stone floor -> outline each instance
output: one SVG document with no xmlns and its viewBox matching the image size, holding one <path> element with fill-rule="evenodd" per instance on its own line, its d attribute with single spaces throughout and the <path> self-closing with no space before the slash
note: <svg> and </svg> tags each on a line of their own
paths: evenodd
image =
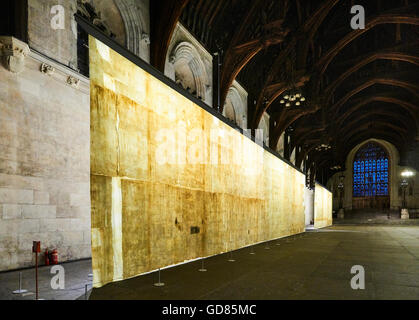
<svg viewBox="0 0 419 320">
<path fill-rule="evenodd" d="M 40 283 L 39 290 L 41 298 L 48 300 L 64 300 L 85 299 L 85 287 L 87 285 L 89 299 L 209 299 L 403 299 L 412 299 L 419 300 L 419 226 L 355 225 L 338 225 L 322 230 L 311 230 L 305 234 L 269 243 L 269 249 L 263 244 L 233 252 L 234 262 L 229 262 L 230 254 L 221 255 L 207 259 L 204 266 L 209 270 L 203 273 L 198 271 L 202 263 L 198 261 L 161 271 L 162 280 L 166 285 L 160 288 L 153 286 L 158 279 L 155 273 L 108 285 L 90 292 L 92 281 L 89 277 L 92 262 L 88 260 L 64 264 L 66 285 L 65 290 L 52 290 L 50 284 L 51 278 L 50 267 L 41 267 L 39 273 Z M 23 295 L 15 295 L 11 292 L 17 289 L 19 272 L 0 273 L 0 300 L 34 300 L 34 269 L 22 270 L 24 289 L 28 289 L 30 293 Z M 350 272 L 353 265 L 361 265 L 365 268 L 366 290 L 353 290 L 350 285 L 350 281 L 353 276 Z M 253 249 L 256 254 L 250 256 Z"/>
<path fill-rule="evenodd" d="M 38 279 L 39 277 L 39 298 L 46 300 L 68 300 L 85 299 L 86 284 L 87 286 L 87 299 L 91 291 L 92 285 L 92 278 L 88 275 L 92 273 L 91 260 L 84 260 L 75 262 L 60 264 L 64 267 L 65 273 L 65 290 L 53 290 L 51 286 L 51 279 L 56 274 L 51 274 L 51 266 L 39 268 Z M 18 289 L 19 285 L 19 271 L 8 272 L 0 273 L 0 300 L 35 300 L 35 269 L 26 269 L 20 271 L 22 274 L 22 288 L 29 291 L 23 294 L 13 294 L 14 290 Z"/>
<path fill-rule="evenodd" d="M 163 288 L 152 286 L 158 279 L 155 273 L 112 284 L 93 290 L 90 299 L 209 299 L 350 299 L 412 299 L 419 300 L 419 226 L 345 226 L 341 225 L 321 230 L 308 232 L 301 236 L 297 236 L 269 243 L 270 249 L 265 249 L 265 243 L 254 247 L 255 255 L 250 255 L 251 249 L 247 248 L 233 252 L 234 262 L 227 262 L 231 255 L 225 254 L 210 258 L 205 261 L 206 272 L 199 272 L 202 263 L 198 261 L 161 271 L 162 281 L 166 284 Z M 355 264 L 365 267 L 365 290 L 353 290 L 350 285 L 352 275 L 350 270 Z"/>
<path fill-rule="evenodd" d="M 411 219 L 405 220 L 401 220 L 400 215 L 400 211 L 389 211 L 391 210 L 383 211 L 378 211 L 373 209 L 369 211 L 367 210 L 360 210 L 346 211 L 345 214 L 344 219 L 334 219 L 334 225 L 349 224 L 355 224 L 357 225 L 362 224 L 399 225 L 419 225 L 419 218 L 416 218 L 416 214 L 411 214 Z"/>
</svg>

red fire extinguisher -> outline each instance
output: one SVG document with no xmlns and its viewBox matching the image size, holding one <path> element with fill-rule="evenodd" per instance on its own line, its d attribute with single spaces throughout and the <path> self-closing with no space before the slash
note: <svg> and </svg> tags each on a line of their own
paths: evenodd
<svg viewBox="0 0 419 320">
<path fill-rule="evenodd" d="M 48 266 L 49 266 L 50 263 L 49 256 L 48 248 L 46 248 L 45 253 L 45 265 Z"/>
<path fill-rule="evenodd" d="M 54 249 L 51 254 L 51 264 L 53 265 L 57 265 L 58 263 L 58 253 L 57 249 Z"/>
</svg>

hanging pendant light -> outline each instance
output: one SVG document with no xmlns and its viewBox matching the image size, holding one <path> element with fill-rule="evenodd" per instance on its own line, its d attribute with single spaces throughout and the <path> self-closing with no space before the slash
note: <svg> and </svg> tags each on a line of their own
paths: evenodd
<svg viewBox="0 0 419 320">
<path fill-rule="evenodd" d="M 280 101 L 280 104 L 284 105 L 284 103 L 287 108 L 294 106 L 294 107 L 298 107 L 302 106 L 306 99 L 298 88 L 294 88 L 283 95 Z"/>
</svg>

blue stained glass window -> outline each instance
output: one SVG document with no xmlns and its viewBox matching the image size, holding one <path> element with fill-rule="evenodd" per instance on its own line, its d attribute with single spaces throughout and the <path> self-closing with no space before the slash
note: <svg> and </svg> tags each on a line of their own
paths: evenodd
<svg viewBox="0 0 419 320">
<path fill-rule="evenodd" d="M 389 161 L 387 153 L 380 145 L 370 142 L 358 151 L 354 161 L 354 175 L 353 180 L 354 184 L 353 189 L 354 197 L 386 196 L 388 196 L 389 170 Z"/>
</svg>

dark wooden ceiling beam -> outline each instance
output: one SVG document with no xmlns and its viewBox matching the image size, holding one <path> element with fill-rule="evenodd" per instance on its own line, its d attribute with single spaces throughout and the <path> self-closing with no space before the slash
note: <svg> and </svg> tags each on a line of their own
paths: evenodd
<svg viewBox="0 0 419 320">
<path fill-rule="evenodd" d="M 419 23 L 419 19 L 415 17 L 409 16 L 399 16 L 388 15 L 384 16 L 380 16 L 374 19 L 368 26 L 369 29 L 355 31 L 345 37 L 320 60 L 319 64 L 324 64 L 325 69 L 319 69 L 325 70 L 329 64 L 332 59 L 349 43 L 359 37 L 361 34 L 378 25 L 386 23 L 402 23 L 415 24 L 415 25 Z M 264 105 L 263 112 L 261 112 L 260 107 L 260 100 L 256 107 L 256 116 L 255 120 L 260 122 L 261 115 L 268 109 L 270 104 L 275 100 L 271 97 L 267 97 L 269 98 L 264 98 L 269 102 Z M 284 87 L 277 90 L 281 93 L 270 93 L 272 96 L 273 94 L 275 98 L 288 89 Z M 275 131 L 274 136 L 273 144 L 275 140 L 280 133 L 276 132 Z M 282 126 L 282 130 L 287 125 L 289 125 L 289 122 Z M 355 94 L 361 91 L 366 88 L 362 88 L 357 92 Z M 379 79 L 377 83 L 383 83 Z M 265 85 L 264 94 L 267 91 Z M 298 116 L 291 119 L 298 119 Z M 360 35 L 358 31 L 363 31 Z M 416 63 L 417 63 L 417 60 L 412 60 Z M 367 88 L 371 85 L 366 85 Z"/>
<path fill-rule="evenodd" d="M 258 10 L 255 9 L 263 3 L 260 1 L 254 1 L 252 8 L 249 9 L 249 12 L 235 33 L 230 45 L 225 54 L 221 74 L 221 104 L 220 109 L 222 110 L 229 90 L 233 82 L 244 67 L 262 50 L 267 47 L 281 43 L 289 31 L 283 30 L 282 27 L 283 20 L 281 19 L 269 22 L 262 27 L 264 31 L 262 35 L 256 38 L 249 40 L 245 38 L 251 36 L 245 32 L 249 25 L 251 20 Z"/>
<path fill-rule="evenodd" d="M 299 29 L 288 43 L 287 47 L 283 49 L 279 55 L 275 60 L 273 64 L 270 72 L 267 76 L 264 84 L 261 90 L 255 107 L 255 111 L 250 122 L 252 129 L 256 129 L 258 126 L 264 112 L 267 110 L 274 99 L 267 95 L 267 91 L 269 87 L 274 81 L 274 79 L 281 66 L 292 50 L 294 50 L 299 41 L 301 41 L 316 32 L 323 21 L 332 8 L 334 7 L 339 0 L 325 0 L 313 15 L 307 19 L 303 26 Z M 282 88 L 278 90 L 286 91 L 286 89 Z M 265 104 L 265 100 L 272 102 Z"/>
<path fill-rule="evenodd" d="M 365 66 L 375 61 L 379 60 L 383 60 L 402 61 L 407 62 L 419 66 L 419 57 L 399 52 L 386 52 L 376 52 L 369 55 L 358 60 L 358 62 L 346 71 L 340 74 L 338 78 L 328 86 L 325 90 L 325 94 L 326 100 L 324 101 L 329 101 L 334 92 L 339 85 L 346 79 L 351 75 L 355 73 Z"/>
<path fill-rule="evenodd" d="M 342 145 L 341 152 L 345 159 L 351 150 L 359 144 L 369 139 L 380 139 L 385 140 L 389 142 L 395 146 L 401 154 L 407 147 L 407 142 L 400 134 L 396 134 L 392 133 L 392 129 L 388 127 L 381 127 L 379 128 L 375 128 L 371 130 L 362 132 L 354 132 L 348 136 L 342 141 Z"/>
<path fill-rule="evenodd" d="M 295 109 L 285 109 L 276 120 L 277 124 L 274 128 L 270 136 L 270 144 L 271 148 L 275 148 L 278 143 L 280 137 L 283 132 L 287 128 L 300 118 L 308 115 L 313 114 L 320 110 L 321 104 L 317 102 L 312 102 L 303 108 Z"/>
<path fill-rule="evenodd" d="M 363 131 L 364 129 L 368 129 L 385 125 L 392 129 L 393 131 L 403 135 L 407 136 L 409 132 L 409 128 L 406 124 L 398 123 L 395 120 L 391 121 L 392 118 L 388 117 L 385 119 L 375 117 L 373 120 L 370 116 L 364 116 L 353 120 L 353 121 L 344 125 L 343 127 L 339 128 L 338 134 L 344 136 L 348 136 L 349 132 L 354 130 L 354 128 L 357 128 L 356 131 Z M 392 113 L 391 117 L 395 116 Z"/>
<path fill-rule="evenodd" d="M 263 47 L 257 42 L 245 48 L 248 50 L 243 50 L 242 54 L 238 53 L 236 47 L 241 45 L 246 42 L 242 40 L 247 36 L 245 30 L 250 25 L 254 15 L 258 12 L 257 8 L 261 6 L 263 2 L 262 0 L 253 1 L 252 5 L 247 12 L 246 16 L 241 21 L 241 23 L 234 32 L 229 46 L 226 50 L 223 59 L 223 63 L 221 71 L 220 84 L 220 104 L 219 108 L 222 112 L 229 88 L 240 71 Z"/>
<path fill-rule="evenodd" d="M 317 32 L 321 25 L 328 15 L 330 11 L 340 0 L 336 0 L 328 3 L 322 12 L 320 12 L 317 18 L 310 27 L 308 32 L 308 36 L 302 41 L 299 47 L 299 52 L 298 65 L 304 68 L 306 67 L 307 59 L 310 43 L 312 43 Z"/>
<path fill-rule="evenodd" d="M 355 30 L 351 32 L 344 37 L 319 60 L 316 65 L 316 69 L 318 70 L 320 77 L 322 76 L 334 58 L 349 44 L 358 38 L 365 33 L 379 25 L 386 24 L 402 24 L 419 25 L 419 18 L 414 15 L 389 14 L 385 15 L 381 15 L 369 20 L 365 27 L 365 29 Z"/>
<path fill-rule="evenodd" d="M 391 104 L 403 109 L 407 111 L 417 122 L 419 124 L 418 120 L 418 116 L 419 106 L 416 105 L 399 98 L 379 94 L 371 96 L 362 98 L 359 102 L 346 108 L 344 113 L 339 116 L 334 118 L 334 123 L 336 127 L 342 126 L 345 121 L 352 115 L 357 112 L 363 107 L 371 103 L 376 102 Z"/>
<path fill-rule="evenodd" d="M 329 109 L 336 117 L 341 109 L 347 101 L 357 94 L 374 85 L 379 84 L 392 86 L 404 88 L 414 95 L 414 96 L 419 97 L 419 86 L 412 83 L 391 78 L 373 78 L 367 80 L 362 84 L 348 93 L 336 103 Z"/>
<path fill-rule="evenodd" d="M 159 70 L 164 72 L 166 57 L 170 42 L 177 23 L 181 15 L 189 0 L 154 0 L 150 2 L 151 15 L 150 19 L 151 23 L 151 42 L 150 46 L 151 64 Z"/>
</svg>

